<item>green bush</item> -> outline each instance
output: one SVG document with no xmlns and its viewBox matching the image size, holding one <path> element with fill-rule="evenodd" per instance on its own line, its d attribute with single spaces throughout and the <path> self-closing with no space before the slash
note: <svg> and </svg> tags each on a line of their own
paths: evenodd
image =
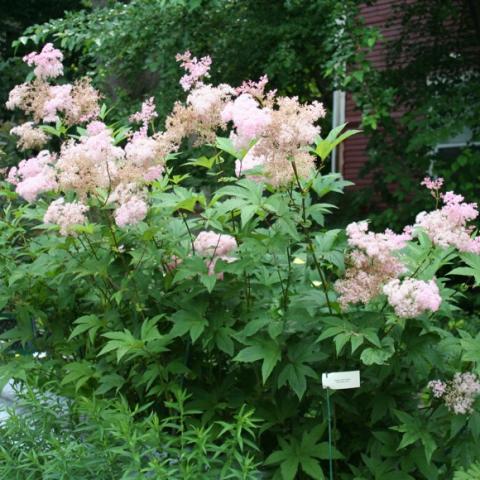
<svg viewBox="0 0 480 480">
<path fill-rule="evenodd" d="M 124 398 L 113 402 L 79 397 L 72 402 L 37 390 L 21 391 L 9 418 L 0 425 L 0 477 L 13 480 L 34 479 L 82 480 L 95 479 L 101 480 L 182 479 L 216 479 L 220 478 L 243 479 L 260 478 L 251 452 L 257 425 L 251 413 L 243 407 L 230 423 L 214 422 L 207 426 L 203 425 L 199 418 L 200 412 L 186 409 L 188 397 L 180 390 L 172 391 L 171 400 L 164 403 L 169 415 L 161 419 L 154 413 L 145 414 L 150 404 L 130 408 Z"/>
<path fill-rule="evenodd" d="M 353 223 L 344 230 L 326 227 L 336 198 L 347 184 L 338 174 L 322 174 L 321 169 L 333 147 L 356 132 L 343 132 L 341 126 L 322 138 L 316 122 L 325 115 L 320 104 L 301 105 L 298 100 L 265 92 L 263 83 L 244 86 L 244 93 L 196 80 L 185 101 L 177 103 L 163 130 L 155 131 L 153 105 L 148 100 L 131 122 L 141 121 L 141 129 L 116 121 L 105 105 L 97 110 L 97 94 L 86 84 L 54 86 L 47 77 L 59 73 L 58 51 L 46 48 L 35 65 L 37 78 L 11 96 L 11 103 L 30 111 L 39 125 L 21 127 L 20 140 L 29 147 L 29 160 L 10 170 L 0 192 L 4 206 L 0 223 L 0 305 L 17 323 L 3 334 L 1 375 L 42 391 L 53 385 L 55 394 L 75 401 L 65 420 L 43 408 L 38 416 L 14 417 L 1 432 L 5 465 L 26 462 L 18 474 L 28 473 L 29 462 L 42 459 L 37 471 L 49 472 L 52 447 L 61 459 L 78 455 L 126 479 L 144 469 L 163 474 L 162 468 L 192 468 L 192 476 L 209 464 L 219 478 L 255 478 L 256 462 L 267 479 L 323 478 L 331 466 L 340 479 L 450 479 L 457 470 L 479 460 L 480 414 L 478 408 L 479 338 L 477 317 L 465 317 L 459 307 L 462 296 L 480 282 L 480 242 L 469 225 L 478 216 L 477 206 L 450 192 L 441 197 L 439 185 L 430 185 L 432 209 L 401 234 L 368 232 L 368 222 Z M 321 373 L 361 370 L 361 388 L 330 392 L 332 420 Z M 19 452 L 18 442 L 35 442 L 17 422 L 45 422 L 47 442 Z M 188 186 L 190 171 L 209 178 L 209 190 Z M 43 358 L 12 354 L 15 344 L 30 344 Z M 152 453 L 163 450 L 163 439 L 173 447 L 164 466 Z M 192 75 L 209 62 L 182 57 Z M 189 415 L 188 428 L 179 436 L 178 409 Z M 50 151 L 38 152 L 38 144 L 49 140 Z M 205 446 L 197 443 L 199 432 L 208 432 Z M 50 428 L 73 416 L 71 426 Z M 60 91 L 63 102 L 50 102 Z M 451 278 L 462 278 L 462 289 Z M 168 463 L 180 455 L 180 465 Z M 78 464 L 68 461 L 63 471 Z M 71 431 L 71 441 L 60 434 Z"/>
</svg>

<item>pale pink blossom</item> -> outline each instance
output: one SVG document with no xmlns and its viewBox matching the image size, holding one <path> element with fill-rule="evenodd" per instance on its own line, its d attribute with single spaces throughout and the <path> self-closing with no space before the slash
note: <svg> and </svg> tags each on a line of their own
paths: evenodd
<svg viewBox="0 0 480 480">
<path fill-rule="evenodd" d="M 53 165 L 55 158 L 47 151 L 43 150 L 37 156 L 20 162 L 18 166 L 10 169 L 7 179 L 10 183 L 16 185 L 16 192 L 22 197 L 29 202 L 33 202 L 42 193 L 47 191 L 54 190 L 57 186 Z"/>
<path fill-rule="evenodd" d="M 15 86 L 10 92 L 8 100 L 5 105 L 8 110 L 13 110 L 16 108 L 22 108 L 26 97 L 29 93 L 30 89 L 30 84 L 24 83 Z"/>
<path fill-rule="evenodd" d="M 236 89 L 238 95 L 244 94 L 248 94 L 254 97 L 259 99 L 263 99 L 265 92 L 265 88 L 269 80 L 267 75 L 263 75 L 257 82 L 250 80 L 243 82 L 241 86 Z M 275 90 L 271 93 L 275 94 Z"/>
<path fill-rule="evenodd" d="M 201 118 L 207 118 L 211 115 L 212 110 L 216 110 L 218 105 L 223 105 L 235 91 L 229 85 L 223 84 L 214 87 L 210 85 L 200 84 L 193 89 L 187 98 L 187 104 L 192 106 L 194 112 Z"/>
<path fill-rule="evenodd" d="M 478 214 L 477 203 L 464 203 L 464 197 L 451 192 L 447 192 L 441 196 L 444 204 L 442 208 L 431 212 L 422 212 L 417 215 L 414 227 L 423 229 L 434 244 L 444 248 L 452 246 L 463 252 L 480 253 L 480 238 L 471 238 L 472 228 L 467 225 L 467 223 L 477 218 Z"/>
<path fill-rule="evenodd" d="M 195 252 L 201 255 L 222 256 L 227 255 L 237 247 L 236 239 L 230 235 L 220 234 L 210 231 L 202 231 L 197 236 L 194 242 L 194 246 Z"/>
<path fill-rule="evenodd" d="M 439 309 L 441 302 L 441 298 L 438 287 L 434 280 L 427 281 L 418 280 L 411 278 L 407 278 L 401 281 L 397 279 L 392 280 L 383 287 L 383 291 L 387 296 L 388 302 L 394 309 L 397 316 L 404 318 L 413 318 L 418 316 L 427 311 L 435 312 Z"/>
<path fill-rule="evenodd" d="M 468 414 L 473 412 L 473 406 L 475 399 L 480 393 L 480 383 L 476 374 L 468 372 L 462 373 L 457 372 L 452 380 L 445 382 L 438 380 L 433 380 L 428 383 L 428 388 L 430 388 L 435 398 L 442 398 L 449 410 L 456 414 Z"/>
<path fill-rule="evenodd" d="M 146 202 L 142 199 L 133 195 L 131 198 L 117 208 L 114 215 L 116 224 L 121 228 L 131 225 L 135 225 L 141 221 L 146 217 L 148 210 Z"/>
<path fill-rule="evenodd" d="M 350 304 L 361 303 L 365 304 L 381 293 L 384 285 L 399 276 L 407 270 L 396 252 L 402 249 L 411 236 L 408 230 L 401 234 L 396 234 L 389 230 L 382 233 L 368 232 L 368 222 L 356 222 L 348 225 L 346 229 L 349 245 L 354 249 L 347 255 L 348 267 L 345 273 L 345 278 L 335 281 L 335 289 L 340 294 L 339 299 L 342 308 L 346 308 Z"/>
<path fill-rule="evenodd" d="M 159 179 L 162 175 L 164 171 L 164 166 L 160 165 L 156 165 L 156 166 L 149 167 L 143 176 L 143 179 L 147 182 L 152 182 Z"/>
<path fill-rule="evenodd" d="M 141 127 L 139 131 L 135 133 L 134 137 L 146 137 L 148 130 L 148 126 L 151 121 L 158 116 L 155 105 L 154 101 L 154 97 L 150 97 L 150 98 L 143 102 L 140 111 L 133 114 L 129 117 L 130 122 L 134 122 L 141 123 Z"/>
<path fill-rule="evenodd" d="M 59 118 L 58 114 L 61 112 L 65 112 L 72 108 L 72 99 L 71 94 L 73 85 L 67 84 L 65 85 L 57 85 L 49 87 L 49 98 L 45 102 L 43 106 L 43 121 L 48 122 L 56 122 Z"/>
<path fill-rule="evenodd" d="M 40 53 L 33 52 L 23 57 L 23 60 L 30 66 L 35 65 L 34 72 L 37 78 L 44 80 L 50 78 L 55 78 L 63 74 L 63 64 L 62 66 L 63 55 L 61 51 L 57 49 L 55 49 L 51 43 L 47 43 L 43 48 Z"/>
<path fill-rule="evenodd" d="M 230 137 L 236 149 L 240 149 L 247 148 L 252 141 L 262 135 L 271 120 L 271 114 L 269 109 L 261 108 L 256 100 L 250 94 L 242 94 L 231 102 L 226 105 L 222 112 L 222 118 L 224 122 L 232 121 L 235 130 Z"/>
<path fill-rule="evenodd" d="M 447 384 L 445 382 L 438 380 L 433 380 L 428 383 L 428 387 L 432 392 L 432 393 L 435 398 L 441 398 L 445 393 L 447 388 Z"/>
<path fill-rule="evenodd" d="M 143 166 L 147 167 L 153 163 L 157 155 L 157 143 L 153 138 L 145 136 L 135 136 L 125 147 L 125 152 L 127 161 L 132 162 L 136 166 Z"/>
<path fill-rule="evenodd" d="M 199 61 L 196 57 L 192 57 L 190 50 L 185 52 L 185 53 L 176 55 L 176 59 L 185 70 L 187 73 L 181 78 L 180 83 L 183 89 L 186 91 L 190 90 L 196 83 L 200 82 L 203 77 L 208 77 L 212 60 L 210 56 L 202 57 Z"/>
<path fill-rule="evenodd" d="M 115 146 L 110 130 L 101 128 L 97 123 L 94 128 L 87 129 L 87 135 L 83 136 L 78 142 L 73 140 L 65 143 L 62 147 L 59 159 L 57 163 L 58 177 L 59 184 L 62 190 L 74 190 L 80 198 L 84 198 L 87 193 L 95 192 L 98 188 L 110 188 L 118 182 L 118 176 L 119 164 L 123 161 L 125 154 L 122 148 Z"/>
<path fill-rule="evenodd" d="M 11 129 L 10 133 L 19 137 L 17 143 L 17 147 L 20 149 L 32 149 L 41 147 L 48 141 L 49 137 L 42 129 L 34 127 L 33 122 L 27 122 Z"/>
<path fill-rule="evenodd" d="M 76 236 L 76 233 L 74 229 L 75 226 L 84 224 L 86 221 L 86 217 L 85 213 L 88 211 L 89 207 L 79 202 L 73 202 L 67 203 L 62 196 L 60 198 L 52 202 L 49 206 L 44 216 L 44 223 L 58 225 L 60 228 L 60 234 L 64 236 Z"/>
<path fill-rule="evenodd" d="M 89 136 L 95 136 L 100 134 L 108 130 L 108 128 L 104 122 L 100 121 L 91 121 L 86 127 L 88 137 Z"/>
<path fill-rule="evenodd" d="M 421 185 L 425 186 L 428 190 L 438 191 L 443 186 L 444 180 L 441 176 L 435 179 L 433 179 L 427 176 L 424 179 L 421 183 Z"/>
</svg>

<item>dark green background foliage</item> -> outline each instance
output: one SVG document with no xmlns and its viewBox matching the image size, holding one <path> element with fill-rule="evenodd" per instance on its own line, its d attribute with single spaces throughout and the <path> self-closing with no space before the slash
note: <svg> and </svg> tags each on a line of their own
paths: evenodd
<svg viewBox="0 0 480 480">
<path fill-rule="evenodd" d="M 363 174 L 372 173 L 374 179 L 372 187 L 363 192 L 356 191 L 351 197 L 357 211 L 377 211 L 372 217 L 377 226 L 402 225 L 412 221 L 414 213 L 422 209 L 428 194 L 417 187 L 427 170 L 445 178 L 447 190 L 455 190 L 474 199 L 479 199 L 480 159 L 479 147 L 470 145 L 447 154 L 435 151 L 438 144 L 444 143 L 465 132 L 467 144 L 480 140 L 480 9 L 477 2 L 449 0 L 418 0 L 414 2 L 397 1 L 390 20 L 401 18 L 400 38 L 387 42 L 388 65 L 384 71 L 375 70 L 363 55 L 354 54 L 351 43 L 357 40 L 366 47 L 371 46 L 377 37 L 376 32 L 363 29 L 346 28 L 344 34 L 346 38 L 340 42 L 337 58 L 347 57 L 347 69 L 334 68 L 340 85 L 352 94 L 363 115 L 362 126 L 369 139 L 368 150 L 369 160 Z M 371 198 L 382 205 L 381 209 L 375 208 Z"/>
<path fill-rule="evenodd" d="M 197 56 L 209 54 L 213 57 L 212 79 L 238 85 L 245 79 L 257 79 L 266 72 L 271 80 L 271 85 L 282 93 L 298 95 L 303 99 L 320 98 L 328 102 L 329 82 L 324 79 L 323 68 L 330 42 L 337 28 L 334 20 L 345 8 L 332 1 L 318 1 L 294 0 L 272 2 L 268 0 L 236 0 L 227 2 L 216 0 L 192 1 L 135 0 L 126 4 L 118 2 L 111 7 L 75 12 L 41 26 L 32 28 L 26 36 L 39 44 L 49 39 L 64 50 L 75 52 L 83 63 L 82 68 L 91 73 L 110 96 L 118 100 L 120 110 L 130 112 L 134 105 L 147 95 L 155 95 L 161 116 L 169 111 L 173 102 L 179 95 L 178 74 L 179 68 L 175 60 L 175 54 L 189 49 Z"/>
</svg>

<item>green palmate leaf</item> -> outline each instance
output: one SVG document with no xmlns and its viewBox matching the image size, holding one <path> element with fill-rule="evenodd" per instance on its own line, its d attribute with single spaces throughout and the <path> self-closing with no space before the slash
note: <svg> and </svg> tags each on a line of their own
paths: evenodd
<svg viewBox="0 0 480 480">
<path fill-rule="evenodd" d="M 318 378 L 318 377 L 314 370 L 307 365 L 300 363 L 286 365 L 278 377 L 278 385 L 282 386 L 288 383 L 300 400 L 301 400 L 306 390 L 307 384 L 307 377 Z"/>
<path fill-rule="evenodd" d="M 453 480 L 480 480 L 480 462 L 478 462 L 471 464 L 468 468 L 467 470 L 463 469 L 456 471 L 454 475 Z"/>
<path fill-rule="evenodd" d="M 199 158 L 191 160 L 185 163 L 186 165 L 199 166 L 203 167 L 209 170 L 214 166 L 217 160 L 217 157 L 208 158 L 208 157 L 203 156 Z"/>
<path fill-rule="evenodd" d="M 221 150 L 226 152 L 236 158 L 241 158 L 241 153 L 236 150 L 233 145 L 231 140 L 229 138 L 221 137 L 217 137 L 216 140 L 215 146 Z"/>
<path fill-rule="evenodd" d="M 101 356 L 113 351 L 116 351 L 117 363 L 126 355 L 137 356 L 142 354 L 144 345 L 143 341 L 136 339 L 128 329 L 125 329 L 121 332 L 108 332 L 102 335 L 107 338 L 110 339 L 101 350 L 97 356 Z"/>
<path fill-rule="evenodd" d="M 281 360 L 281 354 L 279 345 L 273 340 L 257 340 L 240 351 L 234 359 L 236 361 L 250 363 L 262 360 L 262 377 L 263 383 L 265 383 L 276 365 Z"/>
<path fill-rule="evenodd" d="M 86 361 L 82 361 L 78 362 L 73 362 L 65 366 L 66 374 L 62 380 L 62 385 L 67 385 L 71 383 L 75 383 L 75 391 L 77 391 L 86 383 L 92 378 L 96 377 L 96 374 L 94 365 Z"/>
<path fill-rule="evenodd" d="M 92 343 L 95 338 L 97 332 L 99 328 L 103 327 L 103 321 L 99 319 L 96 315 L 87 315 L 80 317 L 74 321 L 75 327 L 70 335 L 69 340 L 70 340 L 83 333 L 88 331 L 89 338 Z"/>
<path fill-rule="evenodd" d="M 193 343 L 197 340 L 204 330 L 208 323 L 207 321 L 199 312 L 195 311 L 181 310 L 172 315 L 171 320 L 174 324 L 170 332 L 170 336 L 175 337 L 182 336 L 188 333 L 190 336 Z"/>
<path fill-rule="evenodd" d="M 310 457 L 305 457 L 307 458 L 302 458 L 301 463 L 302 470 L 310 477 L 317 480 L 323 480 L 325 477 L 322 469 L 318 461 Z"/>
<path fill-rule="evenodd" d="M 317 154 L 323 161 L 328 157 L 334 148 L 342 142 L 347 139 L 351 136 L 362 131 L 359 130 L 349 130 L 340 135 L 340 132 L 345 128 L 346 124 L 345 123 L 334 128 L 329 132 L 328 136 L 323 140 L 320 136 L 316 142 L 316 146 L 313 152 Z"/>
</svg>

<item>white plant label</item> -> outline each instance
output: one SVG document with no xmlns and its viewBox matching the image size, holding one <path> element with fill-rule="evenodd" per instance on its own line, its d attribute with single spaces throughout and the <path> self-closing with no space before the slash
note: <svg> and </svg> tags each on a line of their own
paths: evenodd
<svg viewBox="0 0 480 480">
<path fill-rule="evenodd" d="M 322 384 L 323 388 L 328 388 L 334 390 L 345 389 L 360 388 L 360 371 L 355 371 L 338 372 L 324 373 L 322 375 Z"/>
</svg>

